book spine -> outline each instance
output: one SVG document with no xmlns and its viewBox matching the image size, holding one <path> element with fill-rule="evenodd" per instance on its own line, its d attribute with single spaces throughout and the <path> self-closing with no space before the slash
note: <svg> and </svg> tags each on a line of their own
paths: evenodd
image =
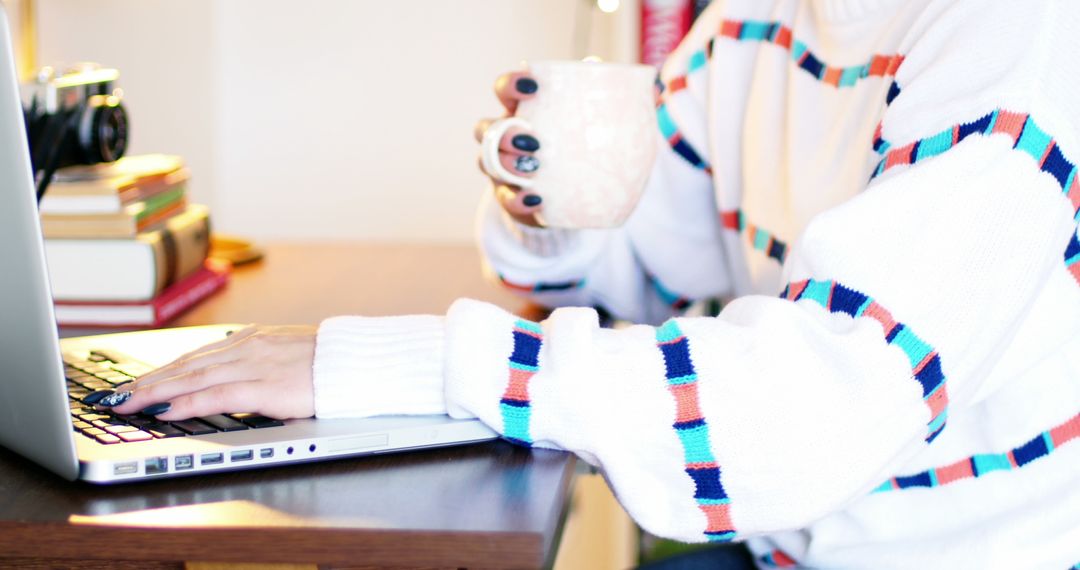
<svg viewBox="0 0 1080 570">
<path fill-rule="evenodd" d="M 155 318 L 153 326 L 158 327 L 167 323 L 183 312 L 191 308 L 223 287 L 228 282 L 229 276 L 228 270 L 221 270 L 211 269 L 208 262 L 208 266 L 199 271 L 206 274 L 196 279 L 187 287 L 175 287 L 168 291 L 154 302 Z"/>
<path fill-rule="evenodd" d="M 183 214 L 169 219 L 165 225 L 154 231 L 138 235 L 138 239 L 147 243 L 153 248 L 156 270 L 156 291 L 160 292 L 170 285 L 185 277 L 201 267 L 209 252 L 210 242 L 210 226 L 208 212 L 203 208 L 196 209 L 192 207 Z"/>
<path fill-rule="evenodd" d="M 641 9 L 641 62 L 659 67 L 679 43 L 690 28 L 694 9 L 694 0 L 642 0 Z"/>
</svg>

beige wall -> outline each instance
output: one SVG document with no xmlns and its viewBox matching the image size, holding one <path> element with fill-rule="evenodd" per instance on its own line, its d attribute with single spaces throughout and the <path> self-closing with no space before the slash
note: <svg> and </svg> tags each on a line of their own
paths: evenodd
<svg viewBox="0 0 1080 570">
<path fill-rule="evenodd" d="M 494 77 L 525 59 L 580 57 L 590 53 L 621 60 L 633 59 L 634 2 L 624 2 L 624 12 L 604 16 L 586 0 L 217 0 L 37 0 L 39 61 L 44 64 L 91 60 L 119 68 L 133 124 L 132 152 L 169 152 L 184 155 L 193 170 L 192 196 L 211 206 L 218 229 L 265 239 L 471 240 L 473 208 L 485 185 L 475 166 L 476 149 L 470 133 L 476 119 L 500 111 L 489 89 Z"/>
</svg>

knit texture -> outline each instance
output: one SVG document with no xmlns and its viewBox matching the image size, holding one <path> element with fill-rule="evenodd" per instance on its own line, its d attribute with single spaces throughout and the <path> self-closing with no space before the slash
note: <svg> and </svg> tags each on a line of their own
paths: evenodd
<svg viewBox="0 0 1080 570">
<path fill-rule="evenodd" d="M 464 300 L 452 305 L 445 322 L 444 387 L 447 411 L 455 417 L 477 417 L 516 443 L 570 450 L 601 468 L 623 507 L 647 531 L 686 541 L 747 540 L 762 566 L 836 568 L 1068 568 L 1080 560 L 1080 457 L 1076 421 L 1080 408 L 1080 197 L 1079 4 L 1063 0 L 1014 3 L 967 0 L 714 0 L 663 69 L 658 119 L 658 158 L 638 208 L 621 229 L 584 231 L 516 230 L 489 197 L 479 213 L 481 245 L 493 281 L 558 310 L 534 324 L 487 304 Z M 729 300 L 715 319 L 682 316 L 691 301 L 715 295 Z M 612 330 L 599 327 L 594 305 L 638 325 Z M 400 382 L 389 367 L 386 383 Z"/>
</svg>

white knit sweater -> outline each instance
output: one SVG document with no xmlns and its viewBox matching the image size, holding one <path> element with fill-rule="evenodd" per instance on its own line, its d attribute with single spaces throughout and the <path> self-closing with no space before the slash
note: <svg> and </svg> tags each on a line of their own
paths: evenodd
<svg viewBox="0 0 1080 570">
<path fill-rule="evenodd" d="M 463 299 L 445 317 L 335 318 L 320 327 L 315 366 L 316 409 L 319 416 L 448 412 L 455 417 L 478 417 L 513 441 L 570 450 L 600 467 L 626 510 L 649 532 L 688 541 L 747 539 L 762 565 L 843 568 L 1067 568 L 1080 561 L 1080 355 L 1080 174 L 1080 3 L 1073 0 L 715 0 L 664 69 L 665 92 L 658 113 L 663 145 L 644 198 L 624 228 L 599 231 L 534 230 L 511 223 L 489 199 L 481 211 L 481 241 L 493 275 L 558 310 L 542 323 L 529 323 L 493 306 Z M 688 299 L 732 298 L 718 317 L 678 317 Z M 614 331 L 597 325 L 595 305 L 642 324 Z"/>
</svg>

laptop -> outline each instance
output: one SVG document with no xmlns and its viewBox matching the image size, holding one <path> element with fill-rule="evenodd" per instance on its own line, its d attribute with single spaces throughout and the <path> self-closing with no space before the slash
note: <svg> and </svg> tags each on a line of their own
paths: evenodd
<svg viewBox="0 0 1080 570">
<path fill-rule="evenodd" d="M 279 421 L 251 414 L 228 414 L 187 422 L 158 422 L 153 417 L 135 416 L 120 417 L 83 406 L 78 399 L 93 386 L 119 382 L 166 363 L 186 352 L 222 338 L 237 327 L 225 325 L 183 328 L 60 339 L 55 318 L 7 16 L 0 4 L 0 304 L 0 444 L 67 479 L 103 484 L 242 469 L 493 440 L 497 434 L 476 420 L 455 420 L 445 416 L 401 416 L 364 419 L 312 419 Z"/>
</svg>

